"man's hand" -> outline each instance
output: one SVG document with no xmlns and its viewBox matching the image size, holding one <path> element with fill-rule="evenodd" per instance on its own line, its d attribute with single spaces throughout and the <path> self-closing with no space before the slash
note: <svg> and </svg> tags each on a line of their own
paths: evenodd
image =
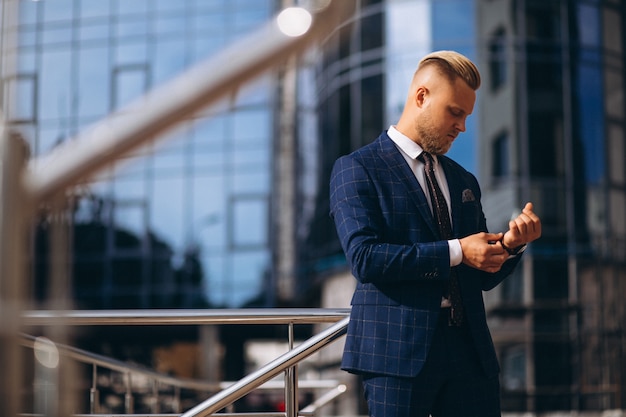
<svg viewBox="0 0 626 417">
<path fill-rule="evenodd" d="M 541 222 L 538 216 L 533 211 L 533 204 L 529 202 L 525 206 L 521 214 L 509 222 L 509 230 L 504 233 L 502 240 L 502 242 L 507 248 L 514 249 L 535 240 L 541 236 Z"/>
<path fill-rule="evenodd" d="M 495 234 L 482 232 L 465 237 L 459 240 L 460 242 L 463 254 L 463 263 L 474 268 L 487 272 L 494 273 L 500 270 L 503 263 L 507 260 L 509 256 L 498 242 L 504 237 L 502 233 Z"/>
</svg>

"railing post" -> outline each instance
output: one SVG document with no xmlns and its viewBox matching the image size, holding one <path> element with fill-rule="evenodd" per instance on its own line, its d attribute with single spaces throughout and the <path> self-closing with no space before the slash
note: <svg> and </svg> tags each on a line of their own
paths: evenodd
<svg viewBox="0 0 626 417">
<path fill-rule="evenodd" d="M 27 299 L 26 288 L 28 288 L 24 257 L 27 251 L 27 222 L 30 211 L 30 205 L 23 188 L 23 174 L 28 153 L 26 142 L 18 135 L 7 131 L 0 114 L 0 370 L 0 416 L 15 416 L 20 408 L 21 392 L 23 384 L 23 356 L 20 350 L 18 336 L 22 326 L 21 312 Z"/>
<path fill-rule="evenodd" d="M 92 374 L 92 386 L 90 390 L 90 413 L 93 414 L 99 413 L 99 405 L 100 403 L 99 392 L 97 388 L 97 365 L 93 363 Z"/>
<path fill-rule="evenodd" d="M 287 368 L 285 372 L 285 407 L 286 417 L 297 417 L 298 411 L 297 374 L 297 365 Z M 288 327 L 288 340 L 289 350 L 294 349 L 294 325 L 292 321 Z"/>
<path fill-rule="evenodd" d="M 125 381 L 126 386 L 125 401 L 125 412 L 128 414 L 132 414 L 134 411 L 134 403 L 132 394 L 131 381 L 131 375 L 129 371 L 125 376 L 126 376 Z"/>
</svg>

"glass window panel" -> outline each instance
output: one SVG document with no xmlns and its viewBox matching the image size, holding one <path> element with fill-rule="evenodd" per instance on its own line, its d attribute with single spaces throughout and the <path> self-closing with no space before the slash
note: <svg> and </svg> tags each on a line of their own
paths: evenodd
<svg viewBox="0 0 626 417">
<path fill-rule="evenodd" d="M 196 176 L 193 180 L 192 202 L 194 213 L 191 226 L 194 239 L 200 243 L 201 247 L 208 250 L 223 249 L 227 243 L 226 234 L 227 220 L 225 210 L 225 192 L 224 181 L 222 177 L 216 176 L 205 177 L 201 176 Z"/>
<path fill-rule="evenodd" d="M 510 172 L 509 153 L 509 138 L 508 133 L 504 132 L 497 136 L 493 143 L 492 152 L 492 159 L 493 157 L 492 166 L 493 171 L 492 174 L 494 178 L 504 178 L 508 177 Z"/>
<path fill-rule="evenodd" d="M 256 171 L 260 169 L 269 168 L 269 161 L 270 157 L 268 148 L 260 149 L 243 148 L 234 150 L 233 167 L 236 169 L 246 171 L 252 170 Z"/>
<path fill-rule="evenodd" d="M 155 182 L 152 197 L 150 201 L 150 210 L 151 220 L 150 229 L 156 233 L 158 237 L 166 242 L 174 249 L 183 247 L 184 241 L 184 219 L 181 213 L 184 213 L 185 185 L 187 179 L 182 177 L 166 178 L 161 177 Z"/>
<path fill-rule="evenodd" d="M 18 11 L 20 24 L 32 24 L 37 22 L 37 18 L 38 10 L 42 2 L 28 1 L 18 1 L 19 7 Z"/>
<path fill-rule="evenodd" d="M 240 111 L 233 114 L 232 119 L 233 139 L 236 145 L 248 142 L 261 143 L 267 143 L 270 135 L 272 123 L 272 118 L 270 112 L 264 108 L 260 110 Z"/>
<path fill-rule="evenodd" d="M 224 149 L 225 144 L 224 138 L 226 134 L 226 119 L 223 117 L 216 117 L 214 118 L 197 120 L 193 128 L 193 133 L 194 149 L 199 150 L 207 150 L 213 152 Z"/>
<path fill-rule="evenodd" d="M 232 182 L 233 192 L 238 193 L 269 193 L 270 189 L 270 175 L 271 175 L 269 167 L 267 169 L 259 170 L 255 172 L 237 172 L 232 177 Z"/>
<path fill-rule="evenodd" d="M 134 201 L 121 198 L 117 196 L 115 198 L 114 220 L 115 226 L 123 230 L 130 232 L 140 238 L 146 234 L 147 216 L 147 208 L 143 202 L 138 200 Z"/>
<path fill-rule="evenodd" d="M 504 28 L 498 28 L 492 36 L 489 43 L 489 54 L 490 86 L 492 91 L 496 91 L 500 87 L 505 85 L 507 81 L 507 68 L 506 45 L 506 33 Z"/>
<path fill-rule="evenodd" d="M 257 297 L 260 293 L 264 275 L 268 269 L 268 257 L 265 251 L 256 251 L 251 253 L 247 252 L 234 254 L 233 259 L 233 267 L 232 278 L 234 286 L 231 301 L 234 306 L 239 306 Z"/>
<path fill-rule="evenodd" d="M 161 41 L 156 44 L 156 54 L 154 66 L 154 74 L 155 84 L 159 84 L 179 73 L 185 68 L 186 62 L 186 41 L 182 39 L 181 40 Z"/>
<path fill-rule="evenodd" d="M 267 75 L 252 83 L 243 86 L 237 93 L 236 106 L 244 106 L 257 105 L 270 102 L 272 94 L 276 89 L 272 75 Z"/>
<path fill-rule="evenodd" d="M 73 72 L 71 68 L 71 52 L 68 50 L 51 50 L 42 52 L 41 62 L 41 66 L 38 91 L 40 92 L 38 114 L 41 119 L 56 119 L 70 115 L 69 106 L 71 96 L 71 78 Z"/>
<path fill-rule="evenodd" d="M 73 17 L 73 12 L 74 8 L 73 4 L 73 0 L 56 0 L 52 1 L 42 1 L 41 3 L 43 6 L 44 11 L 43 16 L 43 22 L 49 22 L 71 20 Z"/>
<path fill-rule="evenodd" d="M 18 46 L 22 48 L 35 46 L 37 42 L 37 31 L 29 29 L 24 29 L 19 31 L 18 38 Z"/>
<path fill-rule="evenodd" d="M 148 46 L 146 42 L 142 41 L 134 41 L 132 42 L 125 42 L 118 45 L 115 50 L 115 62 L 119 65 L 144 63 L 148 61 Z"/>
<path fill-rule="evenodd" d="M 605 133 L 603 124 L 596 123 L 604 118 L 603 111 L 603 99 L 602 88 L 603 82 L 600 68 L 592 65 L 580 65 L 578 70 L 579 76 L 577 83 L 578 96 L 586 99 L 575 101 L 578 105 L 577 115 L 574 119 L 578 125 L 577 133 L 582 137 L 584 162 L 584 168 L 586 181 L 592 184 L 598 184 L 604 177 L 604 137 Z"/>
<path fill-rule="evenodd" d="M 192 163 L 194 168 L 202 172 L 222 172 L 227 166 L 226 162 L 227 162 L 224 154 L 220 152 L 195 151 L 192 155 Z"/>
<path fill-rule="evenodd" d="M 111 0 L 80 0 L 80 14 L 82 18 L 99 17 L 108 17 L 111 11 Z"/>
<path fill-rule="evenodd" d="M 226 41 L 225 36 L 221 33 L 216 33 L 218 34 L 200 36 L 196 37 L 193 42 L 193 60 L 197 62 L 201 60 L 209 57 L 215 54 L 222 49 Z"/>
<path fill-rule="evenodd" d="M 103 23 L 98 23 L 82 24 L 79 29 L 79 39 L 84 42 L 86 41 L 103 40 L 107 40 L 110 36 L 110 24 L 107 22 L 101 22 Z"/>
<path fill-rule="evenodd" d="M 154 24 L 155 31 L 159 36 L 176 34 L 182 36 L 184 35 L 186 30 L 187 20 L 186 16 L 181 14 L 173 14 L 171 15 L 159 15 L 155 17 Z"/>
<path fill-rule="evenodd" d="M 167 12 L 183 10 L 186 6 L 188 2 L 183 0 L 174 1 L 170 0 L 155 0 L 153 2 L 158 12 Z"/>
<path fill-rule="evenodd" d="M 126 0 L 117 0 L 116 5 L 116 10 L 121 14 L 147 14 L 148 10 L 148 0 L 134 0 L 130 1 Z"/>
<path fill-rule="evenodd" d="M 215 254 L 208 256 L 202 256 L 202 262 L 205 273 L 205 282 L 204 284 L 207 296 L 212 306 L 217 307 L 226 305 L 226 293 L 223 289 L 225 281 L 227 283 L 226 274 L 226 258 L 221 255 L 216 255 Z"/>
<path fill-rule="evenodd" d="M 147 196 L 147 187 L 145 178 L 136 178 L 132 179 L 120 178 L 113 183 L 113 191 L 116 201 L 122 201 L 133 200 L 137 201 L 144 200 Z"/>
<path fill-rule="evenodd" d="M 27 51 L 21 50 L 17 58 L 17 69 L 18 73 L 36 73 L 37 71 L 36 56 L 35 52 L 31 51 Z M 5 59 L 10 60 L 10 55 L 7 54 Z"/>
<path fill-rule="evenodd" d="M 57 123 L 60 123 L 56 121 L 53 123 L 41 123 L 39 127 L 37 136 L 38 140 L 37 146 L 33 150 L 34 155 L 44 154 L 49 152 L 55 147 L 59 144 L 64 136 L 62 130 Z"/>
<path fill-rule="evenodd" d="M 226 10 L 227 2 L 233 0 L 190 0 L 194 8 L 199 11 L 221 11 Z"/>
<path fill-rule="evenodd" d="M 232 212 L 233 229 L 232 243 L 234 247 L 244 247 L 260 245 L 265 245 L 267 238 L 267 226 L 268 218 L 267 201 L 262 198 L 240 198 L 233 201 Z"/>
<path fill-rule="evenodd" d="M 624 144 L 624 130 L 620 125 L 612 123 L 608 128 L 608 148 L 610 151 L 608 154 L 609 164 L 610 181 L 618 185 L 623 186 L 626 180 L 625 176 L 626 170 L 624 162 L 626 156 L 626 152 Z"/>
<path fill-rule="evenodd" d="M 146 92 L 148 81 L 147 68 L 144 66 L 130 66 L 121 68 L 114 70 L 114 90 L 113 105 L 116 110 L 128 104 L 133 100 L 138 98 Z"/>
<path fill-rule="evenodd" d="M 111 79 L 110 66 L 109 50 L 105 45 L 104 47 L 84 48 L 78 51 L 79 68 L 78 83 L 78 113 L 80 117 L 97 116 L 101 116 L 107 114 L 111 106 L 109 102 L 111 94 L 110 89 L 110 77 Z"/>
<path fill-rule="evenodd" d="M 267 20 L 269 16 L 266 10 L 260 9 L 257 10 L 253 9 L 247 9 L 238 9 L 238 12 L 234 13 L 234 28 L 233 35 L 236 31 L 238 33 L 250 31 L 259 26 Z"/>
<path fill-rule="evenodd" d="M 526 387 L 526 354 L 523 346 L 514 346 L 506 349 L 502 354 L 502 371 L 503 389 L 510 391 L 523 391 Z"/>
<path fill-rule="evenodd" d="M 209 33 L 217 35 L 223 34 L 228 26 L 230 19 L 224 14 L 222 9 L 221 11 L 208 13 L 198 13 L 192 16 L 192 27 L 194 31 L 201 33 Z"/>
<path fill-rule="evenodd" d="M 181 151 L 171 151 L 169 152 L 160 152 L 155 155 L 154 160 L 154 168 L 158 170 L 166 170 L 169 172 L 181 172 L 186 165 L 185 162 L 184 153 Z"/>
<path fill-rule="evenodd" d="M 36 79 L 34 75 L 28 75 L 9 79 L 5 91 L 6 97 L 4 102 L 8 104 L 8 108 L 6 117 L 11 121 L 34 121 L 36 116 L 35 113 L 36 86 Z"/>
<path fill-rule="evenodd" d="M 597 5 L 592 5 L 581 3 L 577 4 L 577 30 L 579 41 L 582 46 L 590 46 L 595 47 L 599 46 L 601 41 L 600 37 L 601 33 L 600 28 L 600 21 L 598 7 Z"/>
<path fill-rule="evenodd" d="M 61 26 L 49 27 L 43 30 L 42 37 L 42 41 L 44 45 L 48 45 L 62 43 L 67 43 L 71 42 L 72 38 L 72 28 L 65 25 Z"/>
<path fill-rule="evenodd" d="M 115 33 L 117 37 L 122 38 L 134 37 L 139 36 L 146 36 L 148 32 L 148 22 L 145 16 L 133 16 L 133 19 L 126 19 L 118 21 L 116 27 Z"/>
</svg>

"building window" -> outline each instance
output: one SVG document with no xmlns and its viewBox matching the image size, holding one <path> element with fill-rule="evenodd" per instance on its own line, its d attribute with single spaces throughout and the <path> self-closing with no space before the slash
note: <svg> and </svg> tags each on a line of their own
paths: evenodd
<svg viewBox="0 0 626 417">
<path fill-rule="evenodd" d="M 495 138 L 492 147 L 492 159 L 493 157 L 492 165 L 493 169 L 492 176 L 496 179 L 503 179 L 508 177 L 510 173 L 509 150 L 510 142 L 508 132 L 503 132 Z"/>
<path fill-rule="evenodd" d="M 497 91 L 506 81 L 507 66 L 506 57 L 506 34 L 504 28 L 498 28 L 492 36 L 489 45 L 489 59 L 490 81 L 490 86 L 492 91 Z"/>
<path fill-rule="evenodd" d="M 513 346 L 502 351 L 502 379 L 504 391 L 520 391 L 525 389 L 526 385 L 526 353 L 523 346 Z"/>
<path fill-rule="evenodd" d="M 14 122 L 34 122 L 36 118 L 36 98 L 37 88 L 36 75 L 32 74 L 26 75 L 19 75 L 6 81 L 6 83 L 4 103 L 11 103 L 7 107 L 7 112 L 6 116 L 9 121 Z"/>
<path fill-rule="evenodd" d="M 133 100 L 144 94 L 148 88 L 149 84 L 148 70 L 147 65 L 143 64 L 137 65 L 126 65 L 113 69 L 113 95 L 111 102 L 116 110 L 123 107 Z"/>
</svg>

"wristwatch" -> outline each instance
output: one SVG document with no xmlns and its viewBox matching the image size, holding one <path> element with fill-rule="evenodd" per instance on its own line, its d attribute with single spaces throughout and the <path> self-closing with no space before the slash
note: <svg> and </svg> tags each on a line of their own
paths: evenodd
<svg viewBox="0 0 626 417">
<path fill-rule="evenodd" d="M 515 248 L 510 248 L 505 245 L 502 238 L 500 241 L 501 244 L 503 249 L 511 256 L 515 256 L 520 254 L 524 252 L 528 244 L 524 244 L 519 246 Z"/>
</svg>

